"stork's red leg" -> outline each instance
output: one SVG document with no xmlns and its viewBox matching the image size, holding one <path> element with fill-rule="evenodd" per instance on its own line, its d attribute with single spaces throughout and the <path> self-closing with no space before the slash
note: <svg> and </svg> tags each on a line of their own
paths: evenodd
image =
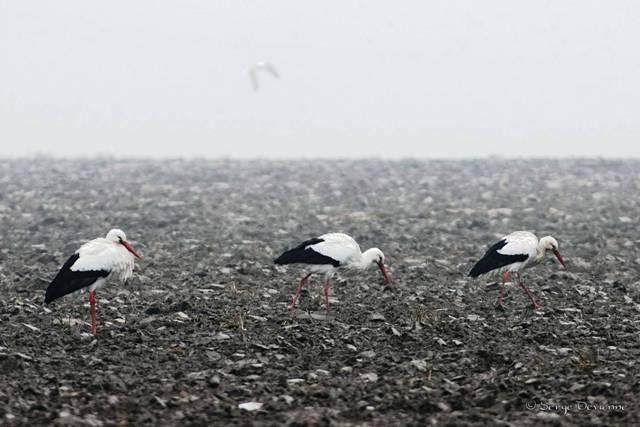
<svg viewBox="0 0 640 427">
<path fill-rule="evenodd" d="M 313 273 L 309 273 L 301 279 L 294 296 L 292 302 L 287 309 L 291 310 L 293 309 L 295 305 L 300 293 L 302 288 L 306 281 L 311 275 Z"/>
<path fill-rule="evenodd" d="M 326 307 L 326 310 L 329 311 L 330 309 L 329 301 L 328 296 L 328 291 L 330 287 L 330 282 L 331 281 L 327 280 L 323 290 Z"/>
<path fill-rule="evenodd" d="M 91 319 L 91 334 L 95 336 L 97 331 L 96 322 L 96 308 L 95 291 L 90 291 L 89 294 L 90 307 Z"/>
<path fill-rule="evenodd" d="M 532 295 L 527 288 L 522 280 L 520 273 L 518 273 L 519 284 L 526 294 L 530 299 L 532 303 L 533 307 L 534 310 L 542 308 L 534 299 Z"/>
<path fill-rule="evenodd" d="M 500 292 L 497 304 L 498 306 L 502 306 L 503 304 L 503 299 L 505 287 L 505 283 L 509 280 L 509 272 L 504 272 L 502 275 L 502 281 L 500 287 Z"/>
</svg>

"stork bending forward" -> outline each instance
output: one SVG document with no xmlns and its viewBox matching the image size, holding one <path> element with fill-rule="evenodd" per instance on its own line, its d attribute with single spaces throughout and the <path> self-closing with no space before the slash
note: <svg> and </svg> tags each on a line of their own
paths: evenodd
<svg viewBox="0 0 640 427">
<path fill-rule="evenodd" d="M 373 265 L 377 265 L 383 276 L 386 285 L 390 280 L 384 264 L 384 255 L 380 249 L 372 248 L 362 253 L 360 247 L 352 237 L 342 233 L 328 233 L 312 239 L 306 240 L 296 247 L 285 252 L 273 261 L 278 265 L 293 264 L 303 264 L 306 272 L 299 284 L 293 297 L 289 310 L 294 308 L 302 288 L 309 277 L 313 274 L 324 274 L 325 284 L 323 290 L 324 298 L 327 310 L 329 310 L 328 292 L 331 278 L 339 268 L 353 268 L 363 270 Z"/>
<path fill-rule="evenodd" d="M 505 282 L 509 280 L 509 273 L 516 273 L 519 285 L 530 299 L 535 310 L 540 308 L 523 282 L 521 273 L 524 269 L 535 266 L 543 261 L 548 251 L 552 252 L 561 264 L 566 268 L 565 263 L 558 250 L 558 243 L 555 238 L 548 236 L 538 239 L 534 234 L 526 231 L 517 231 L 505 236 L 487 250 L 483 257 L 478 261 L 470 271 L 469 276 L 475 278 L 482 275 L 493 273 L 502 274 L 502 280 L 500 286 L 500 293 L 497 305 L 502 306 Z"/>
</svg>

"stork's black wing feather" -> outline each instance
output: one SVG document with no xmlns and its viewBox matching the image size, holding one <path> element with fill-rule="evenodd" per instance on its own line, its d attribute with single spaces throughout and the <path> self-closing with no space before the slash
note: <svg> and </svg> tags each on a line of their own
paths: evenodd
<svg viewBox="0 0 640 427">
<path fill-rule="evenodd" d="M 322 265 L 332 265 L 337 268 L 340 264 L 340 262 L 330 257 L 319 253 L 308 247 L 325 241 L 320 238 L 314 238 L 301 243 L 301 244 L 296 247 L 285 252 L 275 259 L 273 263 L 282 265 L 298 263 Z"/>
<path fill-rule="evenodd" d="M 75 252 L 66 262 L 47 288 L 45 298 L 45 303 L 47 304 L 56 299 L 83 288 L 89 287 L 100 278 L 108 276 L 110 272 L 105 270 L 74 271 L 70 270 L 73 265 L 79 258 L 79 254 Z"/>
<path fill-rule="evenodd" d="M 478 261 L 470 271 L 469 276 L 474 278 L 492 271 L 516 262 L 522 262 L 528 259 L 528 254 L 521 254 L 507 255 L 497 252 L 504 247 L 508 243 L 504 238 L 489 248 L 482 258 Z"/>
</svg>

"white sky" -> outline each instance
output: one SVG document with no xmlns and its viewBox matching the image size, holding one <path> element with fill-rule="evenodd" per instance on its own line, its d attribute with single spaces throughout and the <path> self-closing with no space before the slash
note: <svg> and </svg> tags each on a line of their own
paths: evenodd
<svg viewBox="0 0 640 427">
<path fill-rule="evenodd" d="M 474 157 L 498 154 L 509 156 L 579 156 L 640 157 L 640 1 L 518 1 L 476 0 L 410 1 L 290 0 L 168 1 L 0 0 L 0 158 L 43 153 L 61 156 L 111 154 L 120 156 L 345 157 Z M 261 59 L 271 61 L 283 76 L 279 81 L 262 76 L 260 92 L 253 93 L 245 69 Z"/>
</svg>

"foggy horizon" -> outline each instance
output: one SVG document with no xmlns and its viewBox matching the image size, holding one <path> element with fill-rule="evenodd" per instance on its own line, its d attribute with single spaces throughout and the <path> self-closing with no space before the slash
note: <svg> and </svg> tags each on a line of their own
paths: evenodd
<svg viewBox="0 0 640 427">
<path fill-rule="evenodd" d="M 368 158 L 396 159 L 561 158 L 640 158 L 640 52 L 636 45 L 640 37 L 640 4 L 631 1 L 539 3 L 523 4 L 494 0 L 480 4 L 470 0 L 425 4 L 415 1 L 399 4 L 330 1 L 318 4 L 277 1 L 266 4 L 254 1 L 210 3 L 202 1 L 168 2 L 139 1 L 90 4 L 75 0 L 63 3 L 0 1 L 0 54 L 4 59 L 0 72 L 0 158 L 44 156 L 59 157 L 287 159 Z M 254 91 L 246 70 L 263 60 L 273 64 L 281 78 L 259 74 L 259 91 Z"/>
<path fill-rule="evenodd" d="M 344 157 L 336 156 L 331 157 L 313 156 L 288 157 L 262 156 L 234 156 L 216 155 L 212 156 L 202 155 L 155 155 L 151 154 L 135 155 L 121 155 L 117 153 L 110 153 L 102 154 L 98 153 L 71 155 L 64 155 L 52 153 L 29 153 L 17 155 L 0 155 L 0 161 L 41 160 L 51 159 L 56 160 L 93 160 L 97 161 L 112 159 L 123 161 L 165 161 L 195 161 L 199 160 L 206 161 L 236 161 L 240 162 L 267 161 L 277 162 L 284 161 L 292 162 L 313 161 L 381 161 L 398 162 L 407 161 L 462 162 L 485 161 L 512 161 L 574 160 L 579 161 L 583 160 L 624 161 L 632 162 L 640 161 L 640 156 L 610 156 L 604 155 L 582 156 L 523 156 L 491 155 L 471 157 L 450 157 L 390 156 Z"/>
</svg>

